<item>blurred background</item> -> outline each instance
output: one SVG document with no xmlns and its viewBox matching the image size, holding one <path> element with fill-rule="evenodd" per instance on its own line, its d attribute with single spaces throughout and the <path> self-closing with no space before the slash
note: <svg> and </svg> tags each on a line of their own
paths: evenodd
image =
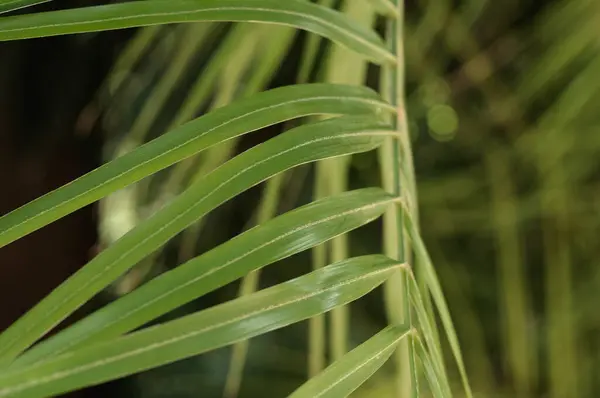
<svg viewBox="0 0 600 398">
<path fill-rule="evenodd" d="M 473 388 L 478 397 L 536 397 L 565 398 L 600 397 L 600 247 L 597 240 L 600 223 L 600 10 L 597 0 L 411 0 L 406 2 L 406 42 L 407 104 L 417 180 L 421 229 L 449 302 Z M 0 211 L 1 215 L 194 117 L 260 90 L 300 82 L 333 81 L 358 62 L 350 57 L 331 65 L 337 47 L 312 35 L 277 26 L 203 23 L 0 43 Z M 109 197 L 0 250 L 0 331 L 96 254 L 203 175 L 232 156 L 288 128 L 290 124 L 270 128 L 217 146 Z M 270 190 L 260 185 L 216 210 L 131 271 L 68 322 L 129 291 L 155 275 L 205 251 L 256 224 L 264 212 L 279 214 L 312 200 L 316 184 L 313 166 L 305 166 L 283 174 Z M 72 396 L 175 397 L 222 397 L 232 350 L 224 349 L 85 391 Z M 252 339 L 239 397 L 286 396 L 306 378 L 307 322 Z M 351 341 L 358 345 L 386 324 L 381 296 L 376 294 L 351 305 Z M 265 268 L 259 286 L 266 287 L 307 272 L 311 267 L 311 253 L 304 253 Z M 368 152 L 351 158 L 349 188 L 380 185 L 377 154 Z M 335 7 L 383 32 L 384 23 L 375 15 L 368 0 L 320 0 L 321 4 Z M 351 255 L 381 252 L 380 221 L 350 233 Z M 214 305 L 238 295 L 239 283 L 222 288 L 170 314 L 167 319 Z M 385 367 L 352 396 L 361 397 L 392 397 L 391 370 Z M 27 12 L 100 4 L 91 0 L 60 0 L 37 6 Z M 379 69 L 365 64 L 364 82 L 378 90 Z M 462 394 L 453 362 L 447 361 L 456 382 L 456 397 Z"/>
</svg>

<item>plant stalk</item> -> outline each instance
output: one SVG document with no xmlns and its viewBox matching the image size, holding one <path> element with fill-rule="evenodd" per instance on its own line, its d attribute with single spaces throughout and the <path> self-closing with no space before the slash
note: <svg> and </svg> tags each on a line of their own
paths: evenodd
<svg viewBox="0 0 600 398">
<path fill-rule="evenodd" d="M 383 146 L 380 151 L 383 184 L 385 189 L 402 198 L 412 211 L 414 202 L 410 191 L 414 192 L 414 176 L 404 101 L 405 95 L 405 81 L 403 35 L 404 0 L 393 0 L 397 13 L 397 18 L 389 18 L 386 27 L 386 40 L 390 50 L 396 57 L 396 64 L 385 66 L 383 70 L 381 88 L 385 97 L 398 111 L 391 123 L 398 130 L 400 137 L 396 139 L 389 139 Z M 405 273 L 399 272 L 391 277 L 384 286 L 386 309 L 390 323 L 395 324 L 405 323 L 412 327 L 408 286 L 408 280 Z M 418 397 L 419 393 L 414 355 L 414 339 L 408 339 L 400 343 L 394 355 L 397 367 L 396 384 L 396 397 Z M 402 214 L 397 207 L 392 207 L 384 216 L 384 251 L 388 256 L 410 264 L 410 244 L 404 232 Z M 407 178 L 402 178 L 403 173 Z"/>
</svg>

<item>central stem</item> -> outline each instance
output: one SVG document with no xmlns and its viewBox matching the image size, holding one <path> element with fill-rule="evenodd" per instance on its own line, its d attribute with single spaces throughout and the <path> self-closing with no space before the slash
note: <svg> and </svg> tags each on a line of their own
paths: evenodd
<svg viewBox="0 0 600 398">
<path fill-rule="evenodd" d="M 384 67 L 382 77 L 382 89 L 387 99 L 397 110 L 397 116 L 393 118 L 392 125 L 399 133 L 399 138 L 389 139 L 382 149 L 382 172 L 384 188 L 402 199 L 407 209 L 412 209 L 415 203 L 414 196 L 410 193 L 415 192 L 412 160 L 404 100 L 405 96 L 405 81 L 403 35 L 404 0 L 392 0 L 397 11 L 397 17 L 389 19 L 386 28 L 386 38 L 390 51 L 396 56 L 396 64 Z M 412 325 L 409 296 L 407 274 L 399 272 L 385 285 L 386 306 L 390 323 Z M 384 217 L 384 249 L 387 255 L 401 262 L 410 263 L 411 248 L 403 227 L 403 214 L 394 207 Z M 397 369 L 397 397 L 417 397 L 419 392 L 415 365 L 413 343 L 412 339 L 406 339 L 399 346 L 395 354 Z"/>
</svg>

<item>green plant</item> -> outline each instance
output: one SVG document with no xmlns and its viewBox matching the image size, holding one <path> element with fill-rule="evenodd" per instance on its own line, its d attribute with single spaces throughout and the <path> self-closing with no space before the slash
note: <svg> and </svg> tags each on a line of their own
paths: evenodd
<svg viewBox="0 0 600 398">
<path fill-rule="evenodd" d="M 182 22 L 257 22 L 286 25 L 316 33 L 346 48 L 331 55 L 330 66 L 349 61 L 354 66 L 340 79 L 335 70 L 323 72 L 325 83 L 288 86 L 258 93 L 270 71 L 267 66 L 247 89 L 249 96 L 233 101 L 235 86 L 224 91 L 214 111 L 181 125 L 196 112 L 195 100 L 183 108 L 169 132 L 144 144 L 148 119 L 166 100 L 167 94 L 198 45 L 189 38 L 205 39 L 206 26 L 196 25 L 176 61 L 133 127 L 133 149 L 88 174 L 0 218 L 0 248 L 80 208 L 181 161 L 184 175 L 191 166 L 185 159 L 208 149 L 214 156 L 172 200 L 116 240 L 0 336 L 0 397 L 31 397 L 48 396 L 107 381 L 241 341 L 305 319 L 314 319 L 332 309 L 331 345 L 335 362 L 323 370 L 323 327 L 317 320 L 311 329 L 311 380 L 294 392 L 293 397 L 345 396 L 355 390 L 395 353 L 399 395 L 415 397 L 423 394 L 422 374 L 434 397 L 452 396 L 434 312 L 435 305 L 459 370 L 466 396 L 472 396 L 454 328 L 437 276 L 419 233 L 415 181 L 404 101 L 403 6 L 400 1 L 372 1 L 387 16 L 387 44 L 369 28 L 375 13 L 365 14 L 364 26 L 357 25 L 347 15 L 359 15 L 368 4 L 348 3 L 347 14 L 302 0 L 151 0 L 0 18 L 0 41 Z M 62 320 L 160 247 L 227 200 L 272 177 L 271 185 L 264 194 L 276 197 L 282 172 L 317 160 L 317 201 L 275 218 L 267 200 L 257 219 L 260 224 L 222 245 L 148 281 L 136 289 L 56 335 L 33 345 Z M 389 327 L 348 353 L 347 310 L 343 306 L 385 283 Z M 288 282 L 254 293 L 259 268 L 329 241 L 333 263 Z M 179 306 L 241 277 L 246 277 L 239 299 L 175 320 L 129 333 Z M 383 188 L 347 190 L 347 155 L 369 151 L 380 148 Z M 349 258 L 344 234 L 384 214 L 385 254 Z M 291 129 L 227 161 L 234 139 L 257 129 L 307 116 L 319 118 Z M 380 65 L 385 102 L 376 92 L 361 86 L 367 60 Z M 237 24 L 238 36 L 255 45 L 260 29 Z M 0 11 L 11 11 L 40 1 L 4 1 Z M 157 31 L 145 29 L 135 43 L 141 49 Z M 232 40 L 222 54 L 247 49 Z M 224 79 L 243 73 L 243 68 L 233 64 Z M 231 394 L 235 394 L 240 371 L 231 373 Z M 234 363 L 239 369 L 244 362 L 243 347 Z M 280 36 L 283 49 L 294 30 L 287 28 L 288 36 Z M 414 276 L 411 267 L 413 254 L 417 265 Z M 252 52 L 240 54 L 250 59 Z"/>
</svg>

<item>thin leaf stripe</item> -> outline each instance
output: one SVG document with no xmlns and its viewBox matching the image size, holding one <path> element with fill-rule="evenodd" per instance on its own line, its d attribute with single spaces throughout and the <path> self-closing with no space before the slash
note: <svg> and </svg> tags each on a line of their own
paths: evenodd
<svg viewBox="0 0 600 398">
<path fill-rule="evenodd" d="M 115 264 L 122 260 L 164 230 L 183 217 L 194 210 L 208 198 L 225 185 L 261 164 L 303 147 L 319 142 L 335 139 L 363 136 L 396 136 L 398 132 L 392 131 L 373 131 L 371 132 L 349 133 L 317 138 L 312 140 L 306 141 L 267 157 L 239 171 L 229 178 L 223 181 L 213 190 L 204 196 L 192 206 L 183 211 L 173 218 L 151 233 L 145 235 L 143 239 L 133 245 L 103 269 L 85 282 L 81 284 L 61 301 L 49 310 L 46 314 L 51 316 L 66 303 L 78 294 L 115 267 Z M 22 333 L 27 334 L 39 324 L 41 319 L 38 318 L 38 322 L 32 322 Z M 11 348 L 19 338 L 21 336 L 15 336 L 10 343 L 6 345 L 3 351 L 4 352 Z M 56 320 L 49 328 L 56 326 L 62 320 Z"/>
<path fill-rule="evenodd" d="M 150 163 L 200 139 L 210 133 L 216 130 L 255 114 L 271 111 L 281 107 L 283 107 L 304 102 L 318 101 L 331 99 L 348 100 L 348 97 L 330 96 L 320 96 L 315 97 L 292 100 L 252 110 L 252 111 L 230 119 L 224 122 L 212 127 L 199 135 L 175 146 L 160 154 L 145 160 L 126 170 L 108 179 L 103 181 L 87 190 L 69 198 L 47 209 L 45 209 L 7 228 L 0 232 L 0 237 L 28 222 L 58 208 L 74 201 L 86 195 L 91 191 L 95 190 L 109 184 L 114 181 L 145 166 Z M 380 105 L 383 107 L 390 107 L 386 103 L 374 100 L 352 98 L 358 102 Z M 64 185 L 63 187 L 77 183 L 78 179 Z M 4 246 L 0 243 L 0 247 Z"/>
<path fill-rule="evenodd" d="M 180 335 L 115 356 L 96 361 L 86 365 L 59 372 L 12 387 L 0 389 L 0 397 L 16 393 L 36 386 L 67 377 L 134 356 L 180 342 L 199 335 L 249 318 L 264 313 L 278 309 L 319 296 L 332 290 L 336 290 L 363 280 L 366 280 L 383 273 L 389 273 L 393 266 L 391 267 L 377 270 L 331 286 L 326 288 L 314 291 L 302 296 L 277 304 L 264 307 L 252 312 L 247 313 L 241 316 L 191 332 Z M 52 359 L 47 361 L 41 361 L 26 369 L 29 371 L 56 359 Z M 147 333 L 164 325 L 158 325 L 137 333 Z M 121 338 L 126 339 L 135 338 L 137 334 L 132 334 Z M 71 357 L 75 354 L 69 353 L 61 355 L 64 357 Z M 394 267 L 401 267 L 403 264 L 398 263 Z"/>
<path fill-rule="evenodd" d="M 333 216 L 326 217 L 320 220 L 305 224 L 295 228 L 269 241 L 257 246 L 243 254 L 226 262 L 221 266 L 214 268 L 207 272 L 180 285 L 175 286 L 172 290 L 164 292 L 141 305 L 134 310 L 126 313 L 104 325 L 103 328 L 107 328 L 120 321 L 158 301 L 211 275 L 250 255 L 255 252 L 275 243 L 291 235 L 311 227 L 342 217 L 350 215 L 390 203 L 393 203 L 401 199 L 393 199 L 376 202 L 337 214 Z M 63 347 L 64 350 L 57 352 L 63 352 L 88 336 L 80 336 L 80 339 L 72 339 L 69 344 Z M 56 351 L 49 354 L 56 354 Z"/>
</svg>

